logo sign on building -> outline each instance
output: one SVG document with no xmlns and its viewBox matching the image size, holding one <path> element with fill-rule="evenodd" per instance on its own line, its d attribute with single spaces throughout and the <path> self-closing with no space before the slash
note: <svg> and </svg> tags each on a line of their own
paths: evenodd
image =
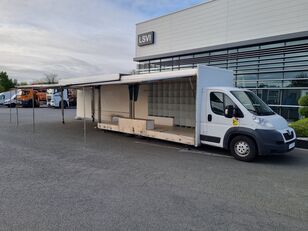
<svg viewBox="0 0 308 231">
<path fill-rule="evenodd" d="M 138 35 L 138 46 L 144 46 L 152 44 L 154 44 L 154 31 L 150 31 L 152 32 L 149 32 L 141 34 Z"/>
</svg>

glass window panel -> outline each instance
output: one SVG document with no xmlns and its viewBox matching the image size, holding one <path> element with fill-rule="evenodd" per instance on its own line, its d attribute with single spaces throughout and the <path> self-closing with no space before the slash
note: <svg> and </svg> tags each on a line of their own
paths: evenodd
<svg viewBox="0 0 308 231">
<path fill-rule="evenodd" d="M 250 62 L 239 62 L 238 61 L 237 66 L 240 67 L 252 66 L 259 67 L 257 66 L 259 62 L 257 61 L 254 61 Z"/>
<path fill-rule="evenodd" d="M 281 110 L 281 115 L 286 119 L 289 121 L 294 121 L 299 119 L 299 117 L 298 108 L 282 107 Z"/>
<path fill-rule="evenodd" d="M 227 54 L 227 50 L 221 50 L 223 51 L 218 51 L 210 52 L 210 55 L 216 55 Z"/>
<path fill-rule="evenodd" d="M 263 90 L 258 90 L 258 96 L 266 103 L 272 105 L 278 105 L 280 104 L 280 100 L 281 90 L 271 89 L 261 89 Z"/>
<path fill-rule="evenodd" d="M 237 87 L 246 88 L 256 88 L 257 86 L 257 81 L 237 81 Z"/>
<path fill-rule="evenodd" d="M 268 79 L 283 79 L 283 73 L 281 72 L 277 72 L 279 73 L 265 73 L 259 74 L 259 79 L 263 80 Z"/>
<path fill-rule="evenodd" d="M 252 47 L 247 47 L 239 48 L 238 51 L 239 52 L 252 51 L 259 50 L 259 46 L 250 46 Z"/>
<path fill-rule="evenodd" d="M 284 42 L 280 42 L 282 43 L 275 43 L 271 44 L 261 45 L 260 48 L 263 49 L 274 48 L 281 47 L 285 46 Z"/>
<path fill-rule="evenodd" d="M 285 58 L 286 63 L 287 62 L 294 61 L 308 61 L 308 54 L 307 56 L 303 56 L 289 57 Z"/>
<path fill-rule="evenodd" d="M 308 52 L 299 52 L 295 53 L 287 53 L 286 52 L 285 57 L 289 57 L 304 56 L 308 56 Z"/>
<path fill-rule="evenodd" d="M 193 55 L 186 55 L 184 56 L 180 56 L 181 61 L 182 60 L 185 59 L 189 59 L 193 58 Z"/>
<path fill-rule="evenodd" d="M 248 74 L 246 75 L 237 75 L 237 80 L 257 80 L 258 76 L 257 74 L 249 74 L 251 75 Z"/>
<path fill-rule="evenodd" d="M 308 71 L 302 71 L 300 72 L 285 72 L 284 74 L 284 78 L 287 79 L 292 79 L 297 78 L 301 79 L 304 78 L 308 78 Z"/>
<path fill-rule="evenodd" d="M 258 61 L 258 57 L 253 57 L 251 58 L 239 58 L 238 61 L 239 62 L 255 61 Z"/>
<path fill-rule="evenodd" d="M 276 60 L 274 59 L 284 58 L 283 54 L 279 54 L 277 55 L 269 55 L 267 56 L 263 55 L 265 56 L 260 56 L 260 60 L 267 60 L 272 59 Z"/>
<path fill-rule="evenodd" d="M 258 83 L 258 87 L 261 88 L 275 88 L 282 87 L 282 81 L 259 81 Z"/>
<path fill-rule="evenodd" d="M 237 53 L 238 51 L 238 49 L 232 49 L 228 50 L 228 53 Z"/>
<path fill-rule="evenodd" d="M 268 64 L 260 64 L 260 66 L 258 67 L 263 68 L 274 68 L 281 67 L 282 68 L 283 67 L 283 63 L 272 63 Z"/>
<path fill-rule="evenodd" d="M 295 62 L 285 63 L 285 66 L 299 66 L 304 65 L 308 66 L 308 60 L 306 61 Z"/>
<path fill-rule="evenodd" d="M 308 87 L 308 79 L 304 80 L 294 80 L 284 81 L 284 82 L 283 86 L 286 87 Z"/>
<path fill-rule="evenodd" d="M 298 105 L 298 100 L 302 95 L 302 90 L 298 89 L 299 90 L 295 89 L 291 89 L 293 90 L 281 90 L 283 91 L 282 100 L 282 105 Z"/>
<path fill-rule="evenodd" d="M 238 75 L 239 74 L 255 74 L 259 72 L 256 70 L 252 70 L 254 69 L 250 70 L 238 70 L 236 71 Z"/>
<path fill-rule="evenodd" d="M 201 57 L 205 57 L 209 56 L 209 55 L 208 51 L 207 53 L 203 53 L 195 54 L 194 57 L 197 58 Z"/>
<path fill-rule="evenodd" d="M 308 39 L 304 39 L 306 40 L 298 40 L 286 42 L 287 47 L 288 46 L 291 45 L 295 45 L 308 44 Z"/>
</svg>

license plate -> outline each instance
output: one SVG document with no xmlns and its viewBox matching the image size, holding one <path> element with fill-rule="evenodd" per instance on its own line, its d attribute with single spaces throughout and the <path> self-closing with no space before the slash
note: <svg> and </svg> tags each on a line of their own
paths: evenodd
<svg viewBox="0 0 308 231">
<path fill-rule="evenodd" d="M 295 142 L 290 144 L 289 145 L 289 149 L 291 149 L 295 147 Z"/>
</svg>

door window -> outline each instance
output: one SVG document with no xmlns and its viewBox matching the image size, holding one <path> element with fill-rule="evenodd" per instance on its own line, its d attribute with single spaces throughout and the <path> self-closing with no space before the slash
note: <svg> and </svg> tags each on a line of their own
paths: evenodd
<svg viewBox="0 0 308 231">
<path fill-rule="evenodd" d="M 224 115 L 224 106 L 223 93 L 215 92 L 211 92 L 210 95 L 210 100 L 211 108 L 213 112 L 214 113 L 220 115 Z"/>
<path fill-rule="evenodd" d="M 234 108 L 238 108 L 234 102 L 225 94 L 220 92 L 211 92 L 210 95 L 210 101 L 212 112 L 216 114 L 224 116 L 224 110 L 226 106 L 233 105 Z"/>
</svg>

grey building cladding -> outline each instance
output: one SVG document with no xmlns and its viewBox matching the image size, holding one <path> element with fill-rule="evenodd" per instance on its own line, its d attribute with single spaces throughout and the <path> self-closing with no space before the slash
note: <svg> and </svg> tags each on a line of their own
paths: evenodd
<svg viewBox="0 0 308 231">
<path fill-rule="evenodd" d="M 214 47 L 203 52 L 197 49 L 193 51 L 167 55 L 163 54 L 159 57 L 152 58 L 148 57 L 143 59 L 138 57 L 137 72 L 142 73 L 176 70 L 188 68 L 193 68 L 200 64 L 210 65 L 233 70 L 235 75 L 234 81 L 236 86 L 250 89 L 259 95 L 274 110 L 287 119 L 294 120 L 299 118 L 298 111 L 298 99 L 304 95 L 308 95 L 308 36 L 300 37 L 293 37 L 285 36 L 272 42 L 268 39 L 256 41 L 252 44 L 238 43 L 233 46 L 227 45 L 222 45 L 218 47 Z"/>
</svg>

